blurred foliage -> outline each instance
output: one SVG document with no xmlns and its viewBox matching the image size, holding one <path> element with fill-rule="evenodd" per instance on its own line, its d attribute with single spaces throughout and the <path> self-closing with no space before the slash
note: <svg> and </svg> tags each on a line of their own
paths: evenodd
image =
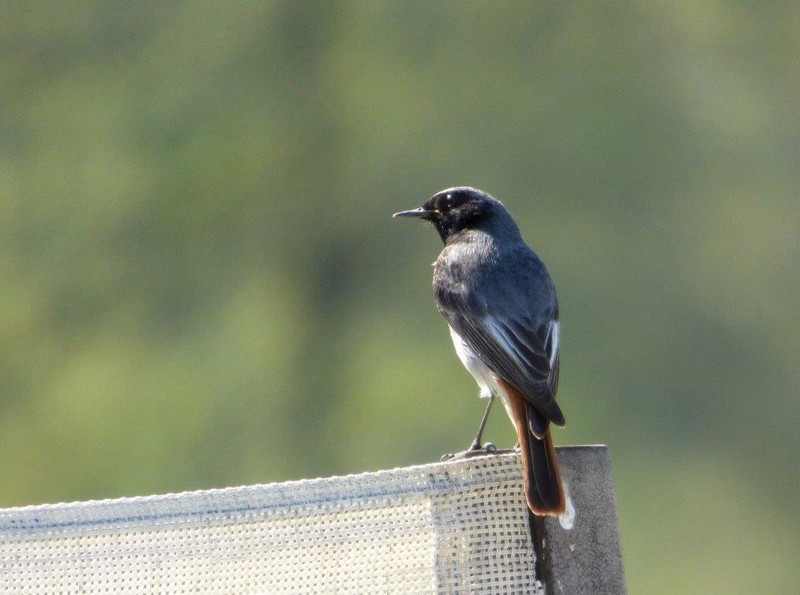
<svg viewBox="0 0 800 595">
<path fill-rule="evenodd" d="M 569 422 L 558 443 L 609 443 L 615 467 L 626 570 L 632 593 L 799 592 L 797 507 L 800 388 L 800 172 L 797 2 L 490 3 L 129 2 L 104 0 L 81 2 L 3 2 L 0 43 L 0 465 L 2 506 L 164 492 L 356 472 L 426 462 L 468 444 L 482 410 L 473 381 L 460 366 L 430 295 L 430 267 L 440 243 L 430 228 L 390 220 L 391 212 L 416 206 L 444 186 L 479 186 L 504 201 L 549 267 L 559 287 L 564 331 L 560 400 Z M 510 425 L 498 409 L 488 435 L 501 446 L 514 443 Z"/>
</svg>

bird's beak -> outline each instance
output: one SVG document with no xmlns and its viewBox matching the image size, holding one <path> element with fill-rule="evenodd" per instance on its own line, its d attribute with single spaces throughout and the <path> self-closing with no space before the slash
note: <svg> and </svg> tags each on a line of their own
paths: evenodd
<svg viewBox="0 0 800 595">
<path fill-rule="evenodd" d="M 415 209 L 398 212 L 393 214 L 393 218 L 403 217 L 428 218 L 432 218 L 436 212 L 431 210 L 427 210 L 421 207 Z"/>
</svg>

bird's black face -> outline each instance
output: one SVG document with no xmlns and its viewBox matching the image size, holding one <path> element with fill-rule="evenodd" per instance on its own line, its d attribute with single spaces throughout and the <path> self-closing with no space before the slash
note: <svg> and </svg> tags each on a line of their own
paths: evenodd
<svg viewBox="0 0 800 595">
<path fill-rule="evenodd" d="M 414 217 L 429 221 L 433 224 L 443 241 L 447 242 L 448 238 L 457 233 L 466 229 L 474 228 L 490 218 L 495 212 L 500 203 L 482 191 L 467 187 L 456 187 L 439 192 L 423 204 L 420 208 L 396 213 L 393 217 Z"/>
</svg>

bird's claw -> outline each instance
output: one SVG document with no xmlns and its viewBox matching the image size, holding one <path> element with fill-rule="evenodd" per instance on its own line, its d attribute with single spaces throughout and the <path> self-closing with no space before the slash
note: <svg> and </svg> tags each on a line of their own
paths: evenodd
<svg viewBox="0 0 800 595">
<path fill-rule="evenodd" d="M 473 443 L 468 450 L 456 453 L 449 453 L 442 456 L 441 461 L 459 460 L 496 454 L 500 452 L 494 444 L 490 442 L 481 445 L 477 443 Z"/>
</svg>

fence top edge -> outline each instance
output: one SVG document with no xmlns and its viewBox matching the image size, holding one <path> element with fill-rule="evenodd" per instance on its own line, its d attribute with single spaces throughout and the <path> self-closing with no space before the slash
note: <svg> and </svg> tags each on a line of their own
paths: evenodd
<svg viewBox="0 0 800 595">
<path fill-rule="evenodd" d="M 0 530 L 8 527 L 9 520 L 66 511 L 71 508 L 98 509 L 164 505 L 179 500 L 207 501 L 213 499 L 245 497 L 270 490 L 290 491 L 294 490 L 323 488 L 342 482 L 367 484 L 401 476 L 412 477 L 453 471 L 458 473 L 508 467 L 509 472 L 518 472 L 517 465 L 511 462 L 518 458 L 518 453 L 512 452 L 469 459 L 440 461 L 376 471 L 309 479 L 303 479 L 250 485 L 151 495 L 57 503 L 38 504 L 0 509 Z M 596 451 L 601 452 L 609 450 L 607 446 L 599 444 L 560 446 L 556 450 L 565 452 Z M 391 496 L 394 492 L 390 489 L 374 496 Z M 404 489 L 403 492 L 413 492 L 413 489 Z"/>
</svg>

